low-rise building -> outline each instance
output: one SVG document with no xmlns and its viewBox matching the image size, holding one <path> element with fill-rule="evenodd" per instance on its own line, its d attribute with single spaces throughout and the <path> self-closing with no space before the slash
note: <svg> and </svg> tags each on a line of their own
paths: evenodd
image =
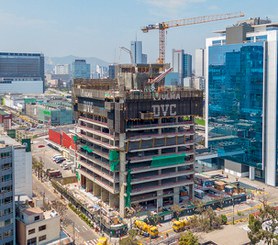
<svg viewBox="0 0 278 245">
<path fill-rule="evenodd" d="M 36 207 L 28 207 L 19 209 L 19 213 L 17 215 L 17 223 L 16 221 L 17 229 L 17 244 L 38 245 L 49 244 L 49 243 L 59 239 L 60 237 L 60 216 L 54 211 L 44 211 L 40 208 Z"/>
</svg>

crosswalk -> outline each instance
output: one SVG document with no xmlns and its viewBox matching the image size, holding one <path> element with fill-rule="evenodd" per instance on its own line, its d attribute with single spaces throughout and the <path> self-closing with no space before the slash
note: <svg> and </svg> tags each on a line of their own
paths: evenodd
<svg viewBox="0 0 278 245">
<path fill-rule="evenodd" d="M 94 240 L 89 240 L 85 242 L 85 245 L 96 245 L 97 243 L 97 239 L 92 239 Z"/>
</svg>

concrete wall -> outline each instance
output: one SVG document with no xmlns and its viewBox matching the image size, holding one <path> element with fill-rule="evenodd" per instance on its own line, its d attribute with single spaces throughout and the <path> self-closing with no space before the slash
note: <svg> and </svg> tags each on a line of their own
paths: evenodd
<svg viewBox="0 0 278 245">
<path fill-rule="evenodd" d="M 32 197 L 32 157 L 31 152 L 27 152 L 25 151 L 25 147 L 15 147 L 13 153 L 14 166 L 15 166 L 14 170 L 15 176 L 15 195 L 26 195 L 30 197 Z"/>
</svg>

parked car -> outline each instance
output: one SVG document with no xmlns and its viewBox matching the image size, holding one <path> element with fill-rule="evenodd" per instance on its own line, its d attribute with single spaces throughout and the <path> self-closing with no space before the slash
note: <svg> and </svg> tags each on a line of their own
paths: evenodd
<svg viewBox="0 0 278 245">
<path fill-rule="evenodd" d="M 64 158 L 60 158 L 55 161 L 57 164 L 63 163 L 62 162 L 66 160 Z"/>
<path fill-rule="evenodd" d="M 52 157 L 53 161 L 57 160 L 56 159 L 56 158 L 61 157 L 63 156 L 61 154 L 57 154 Z"/>
</svg>

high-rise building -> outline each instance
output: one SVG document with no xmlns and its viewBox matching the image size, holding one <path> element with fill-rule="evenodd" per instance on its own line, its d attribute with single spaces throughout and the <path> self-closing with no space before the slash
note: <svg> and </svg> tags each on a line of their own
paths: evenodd
<svg viewBox="0 0 278 245">
<path fill-rule="evenodd" d="M 196 49 L 195 52 L 195 77 L 204 77 L 204 49 Z"/>
<path fill-rule="evenodd" d="M 144 65 L 117 65 L 117 80 L 75 80 L 73 90 L 74 107 L 78 121 L 77 130 L 78 141 L 77 148 L 78 159 L 77 163 L 78 180 L 87 192 L 91 192 L 113 208 L 119 208 L 121 216 L 125 215 L 126 208 L 139 204 L 147 209 L 155 207 L 159 209 L 165 206 L 176 204 L 193 198 L 194 188 L 194 164 L 195 158 L 194 137 L 195 133 L 193 115 L 202 115 L 202 104 L 203 96 L 201 91 L 187 90 L 176 90 L 153 93 L 143 92 L 148 85 L 148 78 L 158 76 L 160 71 L 169 68 L 164 64 L 156 64 Z M 147 76 L 145 70 L 150 71 Z"/>
<path fill-rule="evenodd" d="M 191 77 L 192 75 L 192 55 L 185 53 L 183 57 L 183 78 Z"/>
<path fill-rule="evenodd" d="M 54 74 L 57 75 L 66 75 L 70 74 L 70 64 L 57 64 L 59 65 L 55 65 L 54 70 Z"/>
<path fill-rule="evenodd" d="M 173 49 L 172 52 L 172 60 L 173 72 L 177 72 L 179 75 L 179 85 L 182 86 L 183 86 L 184 82 L 184 78 L 191 77 L 192 75 L 192 56 L 189 54 L 184 53 L 184 50 L 177 50 Z"/>
<path fill-rule="evenodd" d="M 142 64 L 147 64 L 148 63 L 147 54 L 142 54 Z"/>
<path fill-rule="evenodd" d="M 218 153 L 219 158 L 223 160 L 226 171 L 239 172 L 238 174 L 249 174 L 250 178 L 264 180 L 268 185 L 276 186 L 278 181 L 277 168 L 278 119 L 276 115 L 278 108 L 277 64 L 278 48 L 278 23 L 263 22 L 259 19 L 250 19 L 248 23 L 242 22 L 225 30 L 220 32 L 220 36 L 206 39 L 206 47 L 208 60 L 207 64 L 206 107 L 207 126 L 206 124 L 207 140 L 207 145 Z"/>
<path fill-rule="evenodd" d="M 37 94 L 44 93 L 44 58 L 43 54 L 33 53 L 18 53 L 0 52 L 0 94 L 11 93 Z"/>
<path fill-rule="evenodd" d="M 132 60 L 133 58 L 132 63 L 135 64 L 142 64 L 142 41 L 131 41 L 131 46 Z"/>
<path fill-rule="evenodd" d="M 15 244 L 15 214 L 14 191 L 14 178 L 13 173 L 14 167 L 12 150 L 12 146 L 7 146 L 4 142 L 0 142 L 0 169 L 1 167 L 0 176 L 1 176 L 0 181 L 0 187 L 1 191 L 0 200 L 0 212 L 1 216 L 0 237 L 0 243 L 4 245 L 11 245 Z"/>
<path fill-rule="evenodd" d="M 90 64 L 88 64 L 87 65 L 86 60 L 81 59 L 83 60 L 75 60 L 72 64 L 72 77 L 73 79 L 80 78 L 89 79 L 90 77 Z"/>
<path fill-rule="evenodd" d="M 108 68 L 108 78 L 111 79 L 115 79 L 115 74 L 116 76 L 115 71 L 115 64 L 110 64 Z"/>
</svg>

